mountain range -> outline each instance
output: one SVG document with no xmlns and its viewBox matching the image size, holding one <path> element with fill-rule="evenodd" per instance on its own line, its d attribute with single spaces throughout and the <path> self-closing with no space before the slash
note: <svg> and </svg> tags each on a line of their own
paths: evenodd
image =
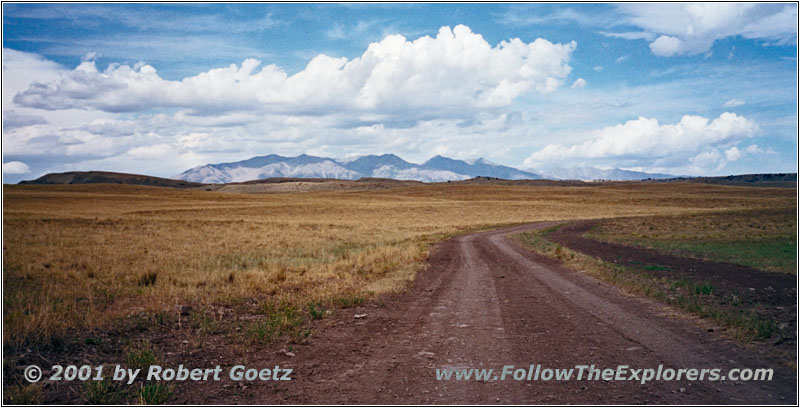
<svg viewBox="0 0 800 408">
<path fill-rule="evenodd" d="M 541 174 L 496 164 L 482 158 L 471 160 L 457 160 L 438 155 L 421 164 L 410 163 L 393 154 L 373 155 L 362 156 L 354 159 L 337 159 L 304 155 L 289 157 L 272 154 L 235 162 L 203 165 L 188 170 L 171 178 L 198 183 L 230 183 L 278 177 L 305 178 L 330 178 L 354 180 L 368 177 L 435 182 L 470 179 L 476 177 L 488 177 L 512 180 L 545 178 L 563 180 L 569 179 L 582 180 L 636 180 L 650 178 L 669 178 L 674 176 L 629 171 L 617 169 L 605 170 L 588 167 L 569 169 L 555 169 L 550 172 Z"/>
<path fill-rule="evenodd" d="M 554 168 L 542 173 L 543 177 L 548 179 L 563 180 L 581 180 L 585 181 L 602 180 L 625 181 L 651 179 L 666 179 L 675 178 L 674 175 L 655 173 L 650 173 L 626 170 L 616 168 L 604 170 L 593 167 L 575 167 L 571 168 Z"/>
<path fill-rule="evenodd" d="M 470 161 L 456 160 L 441 156 L 436 156 L 422 164 L 410 163 L 393 154 L 363 156 L 350 160 L 345 160 L 305 155 L 294 157 L 287 157 L 271 154 L 233 163 L 208 164 L 190 169 L 171 178 L 202 183 L 221 183 L 238 182 L 276 177 L 311 178 L 332 178 L 353 180 L 366 177 L 387 178 L 402 180 L 415 180 L 429 182 L 460 180 L 481 176 L 515 180 L 520 179 L 541 179 L 538 174 L 492 163 L 482 158 Z"/>
</svg>

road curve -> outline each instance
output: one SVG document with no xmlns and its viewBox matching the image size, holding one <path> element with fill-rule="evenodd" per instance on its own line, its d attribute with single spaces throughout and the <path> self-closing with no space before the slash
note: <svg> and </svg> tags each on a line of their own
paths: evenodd
<svg viewBox="0 0 800 408">
<path fill-rule="evenodd" d="M 290 384 L 270 385 L 252 394 L 247 403 L 379 404 L 796 404 L 797 373 L 787 367 L 761 360 L 755 354 L 692 324 L 689 320 L 670 316 L 669 311 L 655 302 L 623 294 L 615 288 L 580 273 L 564 269 L 543 257 L 530 253 L 508 238 L 512 233 L 551 226 L 551 221 L 461 236 L 442 242 L 431 255 L 429 269 L 420 273 L 409 291 L 361 308 L 341 310 L 334 318 L 325 320 L 306 345 L 300 345 L 292 357 L 265 356 L 262 361 L 276 361 L 294 368 L 294 379 Z M 635 369 L 666 367 L 674 368 L 721 369 L 723 374 L 734 368 L 773 368 L 775 374 L 771 382 L 652 381 L 644 384 L 634 381 L 516 381 L 512 379 L 480 381 L 436 381 L 436 369 L 491 368 L 496 374 L 506 365 L 528 368 L 532 364 L 557 369 L 591 364 L 599 368 L 614 368 L 623 364 Z M 231 402 L 230 394 L 220 394 L 221 401 Z M 354 319 L 355 314 L 366 314 L 365 318 Z"/>
</svg>

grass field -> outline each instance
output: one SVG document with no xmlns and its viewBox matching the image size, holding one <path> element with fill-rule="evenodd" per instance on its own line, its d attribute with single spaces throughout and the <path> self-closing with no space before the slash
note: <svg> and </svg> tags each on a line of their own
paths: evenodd
<svg viewBox="0 0 800 408">
<path fill-rule="evenodd" d="M 773 208 L 764 210 L 732 211 L 694 215 L 642 217 L 609 220 L 600 224 L 588 235 L 596 239 L 650 248 L 667 253 L 733 263 L 773 272 L 796 273 L 797 235 L 796 206 L 785 208 Z"/>
<path fill-rule="evenodd" d="M 795 189 L 746 188 L 677 183 L 673 184 L 620 183 L 588 187 L 547 187 L 437 184 L 375 191 L 338 191 L 274 194 L 241 194 L 117 185 L 3 186 L 3 258 L 4 346 L 50 345 L 68 338 L 80 338 L 92 330 L 105 330 L 145 315 L 152 323 L 180 319 L 182 310 L 211 324 L 236 326 L 241 341 L 269 341 L 296 330 L 307 320 L 323 317 L 326 309 L 355 305 L 376 294 L 402 289 L 424 265 L 430 245 L 450 235 L 494 226 L 537 221 L 649 215 L 669 216 L 736 210 L 763 210 L 795 208 Z"/>
</svg>

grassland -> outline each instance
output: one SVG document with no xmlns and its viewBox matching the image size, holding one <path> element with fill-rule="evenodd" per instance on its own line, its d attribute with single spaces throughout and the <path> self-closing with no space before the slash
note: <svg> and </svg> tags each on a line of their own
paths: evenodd
<svg viewBox="0 0 800 408">
<path fill-rule="evenodd" d="M 766 210 L 732 211 L 692 215 L 625 218 L 605 221 L 596 227 L 588 236 L 603 241 L 615 242 L 658 250 L 665 253 L 726 262 L 748 266 L 762 270 L 794 274 L 797 268 L 797 235 L 796 206 L 786 208 L 774 208 Z"/>
<path fill-rule="evenodd" d="M 375 295 L 402 289 L 423 266 L 431 245 L 445 237 L 472 230 L 525 222 L 630 216 L 673 216 L 735 210 L 764 210 L 796 207 L 794 189 L 746 188 L 677 183 L 666 185 L 623 183 L 585 187 L 548 187 L 438 184 L 372 191 L 325 191 L 310 193 L 242 194 L 123 185 L 13 186 L 3 187 L 3 258 L 4 346 L 45 346 L 95 330 L 105 330 L 143 316 L 156 323 L 180 318 L 191 306 L 191 318 L 204 324 L 236 326 L 243 341 L 270 341 L 294 331 L 306 320 L 323 317 L 326 309 L 355 305 Z"/>
</svg>

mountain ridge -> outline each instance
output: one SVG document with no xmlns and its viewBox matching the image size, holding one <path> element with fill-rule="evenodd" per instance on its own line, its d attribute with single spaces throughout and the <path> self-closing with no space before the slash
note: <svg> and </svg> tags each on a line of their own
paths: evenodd
<svg viewBox="0 0 800 408">
<path fill-rule="evenodd" d="M 558 180 L 580 180 L 585 181 L 604 180 L 623 181 L 653 179 L 667 179 L 679 177 L 674 175 L 659 173 L 651 173 L 621 169 L 617 168 L 609 169 L 601 169 L 594 167 L 583 166 L 585 167 L 559 168 L 554 168 L 542 173 L 543 177 Z"/>
<path fill-rule="evenodd" d="M 304 154 L 294 157 L 288 157 L 271 154 L 262 156 L 257 156 L 237 162 L 210 164 L 195 167 L 173 177 L 175 179 L 201 183 L 229 183 L 276 177 L 319 178 L 334 178 L 350 180 L 371 177 L 432 182 L 464 180 L 476 177 L 490 177 L 513 180 L 543 178 L 539 174 L 493 163 L 481 158 L 469 161 L 453 159 L 438 155 L 421 164 L 411 163 L 393 154 L 369 155 L 347 160 L 313 156 Z"/>
<path fill-rule="evenodd" d="M 575 180 L 587 181 L 600 180 L 620 181 L 654 179 L 666 179 L 678 177 L 670 174 L 652 173 L 619 169 L 601 169 L 592 167 L 555 168 L 544 172 L 536 172 L 493 163 L 483 158 L 465 160 L 453 159 L 437 154 L 421 164 L 409 162 L 394 154 L 386 153 L 360 156 L 355 158 L 339 159 L 302 154 L 294 157 L 290 157 L 273 154 L 258 156 L 236 162 L 209 164 L 195 167 L 172 177 L 172 179 L 211 184 L 239 182 L 279 177 L 298 178 L 332 178 L 350 180 L 373 177 L 401 180 L 413 180 L 425 182 L 458 181 L 478 177 L 485 177 L 510 180 L 532 179 Z"/>
</svg>

